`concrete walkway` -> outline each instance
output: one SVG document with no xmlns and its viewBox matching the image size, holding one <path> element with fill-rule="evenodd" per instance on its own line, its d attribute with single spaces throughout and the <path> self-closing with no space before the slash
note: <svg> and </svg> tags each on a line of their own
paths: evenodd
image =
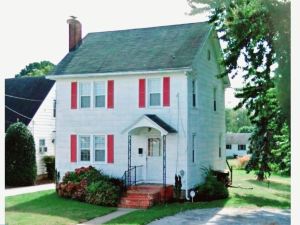
<svg viewBox="0 0 300 225">
<path fill-rule="evenodd" d="M 285 210 L 273 208 L 260 208 L 256 207 L 250 208 L 219 208 L 203 209 L 191 210 L 176 214 L 176 215 L 163 218 L 149 223 L 149 225 L 242 225 L 290 225 L 291 221 L 290 214 L 290 210 Z"/>
<path fill-rule="evenodd" d="M 5 191 L 5 196 L 13 196 L 23 194 L 36 192 L 40 191 L 49 190 L 54 190 L 55 188 L 55 184 L 53 183 L 51 184 L 46 184 L 31 186 L 24 187 L 12 188 L 6 188 Z"/>
<path fill-rule="evenodd" d="M 133 211 L 137 210 L 138 209 L 124 208 L 118 208 L 118 210 L 116 211 L 101 217 L 98 217 L 89 221 L 79 224 L 77 225 L 99 225 L 116 218 L 120 216 L 124 215 Z"/>
</svg>

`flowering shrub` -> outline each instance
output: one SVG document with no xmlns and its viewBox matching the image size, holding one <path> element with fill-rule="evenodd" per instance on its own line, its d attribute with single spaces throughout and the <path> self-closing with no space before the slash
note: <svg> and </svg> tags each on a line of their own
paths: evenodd
<svg viewBox="0 0 300 225">
<path fill-rule="evenodd" d="M 58 195 L 62 197 L 75 199 L 80 201 L 84 201 L 88 202 L 92 204 L 105 205 L 113 206 L 118 204 L 121 194 L 120 194 L 122 183 L 122 181 L 116 178 L 112 178 L 104 174 L 93 167 L 89 166 L 90 167 L 84 167 L 78 168 L 71 172 L 67 172 L 63 178 L 61 183 L 57 184 L 57 191 Z"/>
<path fill-rule="evenodd" d="M 249 162 L 250 158 L 250 156 L 246 155 L 244 156 L 242 156 L 237 158 L 236 169 L 244 169 L 248 162 Z"/>
<path fill-rule="evenodd" d="M 99 181 L 90 184 L 87 189 L 86 200 L 86 202 L 93 204 L 100 205 L 112 206 L 116 206 L 118 204 L 119 200 L 120 192 L 120 188 L 117 186 L 112 185 L 112 183 L 107 181 Z"/>
</svg>

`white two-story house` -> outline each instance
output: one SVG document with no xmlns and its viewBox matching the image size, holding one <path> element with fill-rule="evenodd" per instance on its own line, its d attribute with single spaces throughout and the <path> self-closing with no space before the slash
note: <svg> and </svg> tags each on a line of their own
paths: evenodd
<svg viewBox="0 0 300 225">
<path fill-rule="evenodd" d="M 225 128 L 224 89 L 230 85 L 227 76 L 219 80 L 216 76 L 222 72 L 219 62 L 221 51 L 217 37 L 211 26 L 205 22 L 157 27 L 90 33 L 81 40 L 81 23 L 75 19 L 69 19 L 69 52 L 60 62 L 49 79 L 56 80 L 57 89 L 56 93 L 57 105 L 56 130 L 56 166 L 62 177 L 67 172 L 79 167 L 91 165 L 113 176 L 122 177 L 125 171 L 134 171 L 130 168 L 136 167 L 136 179 L 140 182 L 149 183 L 174 184 L 174 177 L 177 173 L 182 176 L 182 188 L 187 190 L 203 180 L 201 167 L 211 167 L 217 170 L 225 170 Z"/>
</svg>

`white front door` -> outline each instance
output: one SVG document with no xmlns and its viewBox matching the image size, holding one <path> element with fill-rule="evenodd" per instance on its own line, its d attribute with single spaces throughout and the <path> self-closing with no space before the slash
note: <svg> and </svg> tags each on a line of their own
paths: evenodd
<svg viewBox="0 0 300 225">
<path fill-rule="evenodd" d="M 157 183 L 162 183 L 162 181 L 163 175 L 162 177 L 163 169 L 162 149 L 162 143 L 161 138 L 153 137 L 149 138 L 148 139 L 148 144 L 146 158 L 146 182 Z"/>
</svg>

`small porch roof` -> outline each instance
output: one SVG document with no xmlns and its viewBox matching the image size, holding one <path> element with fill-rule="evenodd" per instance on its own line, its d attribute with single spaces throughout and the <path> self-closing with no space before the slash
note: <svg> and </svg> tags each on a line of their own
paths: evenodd
<svg viewBox="0 0 300 225">
<path fill-rule="evenodd" d="M 170 133 L 177 133 L 177 131 L 172 127 L 156 115 L 154 114 L 145 114 L 136 121 L 122 132 L 123 133 L 127 132 L 129 133 L 135 129 L 135 128 L 148 127 L 156 129 L 161 132 L 162 135 L 166 135 Z"/>
</svg>

